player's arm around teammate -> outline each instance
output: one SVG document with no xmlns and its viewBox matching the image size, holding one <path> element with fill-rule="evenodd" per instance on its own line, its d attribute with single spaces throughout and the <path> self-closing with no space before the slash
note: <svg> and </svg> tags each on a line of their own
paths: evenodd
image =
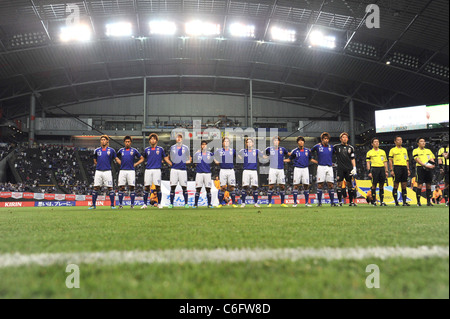
<svg viewBox="0 0 450 319">
<path fill-rule="evenodd" d="M 293 182 L 294 186 L 293 191 L 294 203 L 293 207 L 297 207 L 298 203 L 297 201 L 300 188 L 303 187 L 304 194 L 305 198 L 305 207 L 311 207 L 309 200 L 310 176 L 309 169 L 309 165 L 312 161 L 311 154 L 311 150 L 305 148 L 305 138 L 300 135 L 297 139 L 297 143 L 298 147 L 290 152 L 289 159 L 286 161 L 293 161 L 294 169 L 294 175 Z"/>
<path fill-rule="evenodd" d="M 220 183 L 220 187 L 218 193 L 218 197 L 219 203 L 218 208 L 221 208 L 224 200 L 224 195 L 228 188 L 228 190 L 231 196 L 232 204 L 233 208 L 237 208 L 236 201 L 236 190 L 235 192 L 236 180 L 234 166 L 235 160 L 236 162 L 237 153 L 235 149 L 230 148 L 230 141 L 229 137 L 224 137 L 222 140 L 222 149 L 218 149 L 215 153 L 215 157 L 214 161 L 220 168 L 219 177 Z"/>
<path fill-rule="evenodd" d="M 268 202 L 268 207 L 272 207 L 272 198 L 275 186 L 278 186 L 280 189 L 281 205 L 283 207 L 288 207 L 285 203 L 285 185 L 286 181 L 284 169 L 285 157 L 290 153 L 283 147 L 279 146 L 281 140 L 279 136 L 275 136 L 272 140 L 273 146 L 266 149 L 264 158 L 270 158 L 269 179 Z"/>
<path fill-rule="evenodd" d="M 194 208 L 197 208 L 202 188 L 205 187 L 207 194 L 207 202 L 208 208 L 214 208 L 211 204 L 212 199 L 211 196 L 212 179 L 211 176 L 211 165 L 214 159 L 214 154 L 207 149 L 208 145 L 207 141 L 201 141 L 201 150 L 197 151 L 194 156 L 194 162 L 196 165 L 196 177 L 195 182 L 196 186 L 195 201 Z"/>
</svg>

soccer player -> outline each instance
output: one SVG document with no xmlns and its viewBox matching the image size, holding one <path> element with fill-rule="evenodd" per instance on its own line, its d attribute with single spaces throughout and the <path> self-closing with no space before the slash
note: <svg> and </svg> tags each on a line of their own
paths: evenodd
<svg viewBox="0 0 450 319">
<path fill-rule="evenodd" d="M 294 186 L 293 191 L 294 203 L 293 207 L 297 207 L 297 200 L 300 187 L 303 187 L 305 199 L 305 207 L 313 207 L 309 203 L 309 197 L 310 179 L 309 166 L 311 159 L 311 150 L 305 147 L 305 137 L 299 136 L 297 140 L 298 147 L 290 152 L 290 156 L 288 161 L 293 161 L 294 169 L 294 173 L 293 182 Z"/>
<path fill-rule="evenodd" d="M 190 151 L 189 147 L 183 144 L 183 133 L 178 133 L 176 137 L 176 144 L 170 148 L 170 159 L 173 164 L 171 169 L 170 176 L 171 193 L 170 194 L 170 203 L 169 208 L 173 208 L 174 203 L 176 186 L 179 184 L 182 188 L 184 197 L 185 204 L 184 208 L 189 208 L 188 200 L 187 181 L 188 178 L 187 173 L 187 169 L 186 165 L 192 163 L 192 158 L 190 155 Z"/>
<path fill-rule="evenodd" d="M 272 207 L 272 199 L 274 187 L 278 185 L 280 189 L 281 207 L 288 207 L 285 203 L 285 183 L 286 181 L 284 169 L 285 157 L 290 153 L 283 147 L 279 147 L 280 142 L 281 140 L 279 136 L 275 136 L 272 140 L 274 146 L 269 147 L 265 150 L 265 154 L 270 158 L 269 179 L 268 202 L 268 207 Z"/>
<path fill-rule="evenodd" d="M 117 154 L 118 157 L 121 161 L 121 166 L 118 180 L 119 192 L 119 209 L 123 209 L 123 200 L 125 193 L 125 188 L 127 184 L 130 190 L 131 204 L 130 208 L 133 209 L 136 195 L 135 190 L 136 177 L 136 173 L 135 168 L 144 162 L 144 158 L 137 149 L 131 147 L 132 139 L 129 135 L 124 138 L 125 147 L 119 150 Z M 135 163 L 135 159 L 139 160 Z"/>
<path fill-rule="evenodd" d="M 388 176 L 388 160 L 385 151 L 379 148 L 380 144 L 380 140 L 376 137 L 372 139 L 372 143 L 373 149 L 368 152 L 366 157 L 367 169 L 370 173 L 369 172 L 369 176 L 372 180 L 371 194 L 373 194 L 372 199 L 372 205 L 377 207 L 376 200 L 376 189 L 379 184 L 380 206 L 387 206 L 384 202 L 384 185 Z"/>
<path fill-rule="evenodd" d="M 408 178 L 411 174 L 409 166 L 409 157 L 407 149 L 402 147 L 403 141 L 401 136 L 395 136 L 394 142 L 396 146 L 390 150 L 389 155 L 389 160 L 391 175 L 394 179 L 393 195 L 395 202 L 396 206 L 400 206 L 398 202 L 398 189 L 401 183 L 402 189 L 403 206 L 411 206 L 407 201 L 407 186 Z"/>
<path fill-rule="evenodd" d="M 169 166 L 172 166 L 172 163 L 162 147 L 158 146 L 159 136 L 155 133 L 151 133 L 149 136 L 149 144 L 150 146 L 145 149 L 143 155 L 146 161 L 146 167 L 144 177 L 144 204 L 140 209 L 147 209 L 148 200 L 151 190 L 151 186 L 154 185 L 157 196 L 158 202 L 158 206 L 160 209 L 163 208 L 161 200 L 162 199 L 161 186 L 161 178 L 162 174 L 161 171 L 163 159 Z"/>
<path fill-rule="evenodd" d="M 425 182 L 426 186 L 426 190 L 427 206 L 434 206 L 431 202 L 432 194 L 431 186 L 433 179 L 433 173 L 432 171 L 435 167 L 435 161 L 434 163 L 435 156 L 430 149 L 425 148 L 426 144 L 425 138 L 419 137 L 417 140 L 418 148 L 413 150 L 413 157 L 416 162 L 416 174 L 418 185 L 416 196 L 417 196 L 417 205 L 422 206 L 420 201 L 421 199 L 422 187 Z"/>
<path fill-rule="evenodd" d="M 245 141 L 245 149 L 239 151 L 238 155 L 240 159 L 244 161 L 243 167 L 242 188 L 243 186 L 241 199 L 242 203 L 241 206 L 243 209 L 246 205 L 245 201 L 249 191 L 250 187 L 253 191 L 254 207 L 261 207 L 258 203 L 258 174 L 257 170 L 258 166 L 258 159 L 263 156 L 261 151 L 253 148 L 254 144 L 254 140 L 251 138 L 247 138 Z"/>
<path fill-rule="evenodd" d="M 447 146 L 440 149 L 438 153 L 438 162 L 440 169 L 440 173 L 444 175 L 444 183 L 445 183 L 443 195 L 445 200 L 445 201 L 447 207 L 449 203 L 449 146 L 447 142 Z"/>
<path fill-rule="evenodd" d="M 322 207 L 322 200 L 324 183 L 327 183 L 332 208 L 336 206 L 334 202 L 334 180 L 333 163 L 333 159 L 334 147 L 329 144 L 330 140 L 330 136 L 328 132 L 321 133 L 321 142 L 313 147 L 311 151 L 317 153 L 317 160 L 313 159 L 310 161 L 315 164 L 318 164 L 317 174 L 318 192 L 317 190 L 318 200 L 318 207 Z"/>
<path fill-rule="evenodd" d="M 227 136 L 222 139 L 222 143 L 223 149 L 218 149 L 215 153 L 215 162 L 220 168 L 220 186 L 218 194 L 218 198 L 219 202 L 218 208 L 221 208 L 224 200 L 224 195 L 228 188 L 230 193 L 233 207 L 236 208 L 236 194 L 235 190 L 236 184 L 236 180 L 234 166 L 235 159 L 237 154 L 235 149 L 230 148 L 230 140 Z"/>
<path fill-rule="evenodd" d="M 207 193 L 207 198 L 208 208 L 214 208 L 211 204 L 211 189 L 212 185 L 211 170 L 211 164 L 214 159 L 214 153 L 207 150 L 207 142 L 202 140 L 201 145 L 201 150 L 197 151 L 194 155 L 194 162 L 196 165 L 196 184 L 195 203 L 194 208 L 198 208 L 198 203 L 201 191 L 204 185 Z"/>
<path fill-rule="evenodd" d="M 111 202 L 111 209 L 116 209 L 115 204 L 115 193 L 113 190 L 113 180 L 111 163 L 114 159 L 117 164 L 121 165 L 121 160 L 117 156 L 116 151 L 108 146 L 109 142 L 109 137 L 106 135 L 102 135 L 100 138 L 101 147 L 97 148 L 94 152 L 94 163 L 96 166 L 96 170 L 94 180 L 94 190 L 92 193 L 92 206 L 89 207 L 89 209 L 96 209 L 96 203 L 99 192 L 102 187 L 106 186 L 108 189 Z"/>
<path fill-rule="evenodd" d="M 352 177 L 356 177 L 357 173 L 356 166 L 355 152 L 354 147 L 348 144 L 349 138 L 349 134 L 345 132 L 340 134 L 340 139 L 341 143 L 334 145 L 334 153 L 336 154 L 337 166 L 337 178 L 338 186 L 337 191 L 339 203 L 339 206 L 343 207 L 342 199 L 343 195 L 342 188 L 342 183 L 345 179 L 348 187 L 349 202 L 350 202 L 349 206 L 357 206 L 353 201 L 354 197 L 356 197 L 355 190 L 351 187 L 352 183 Z"/>
</svg>

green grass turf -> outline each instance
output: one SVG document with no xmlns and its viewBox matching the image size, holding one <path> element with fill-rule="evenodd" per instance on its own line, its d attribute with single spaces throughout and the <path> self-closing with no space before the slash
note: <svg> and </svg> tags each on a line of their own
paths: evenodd
<svg viewBox="0 0 450 319">
<path fill-rule="evenodd" d="M 361 205 L 355 208 L 346 207 L 298 208 L 261 208 L 183 209 L 111 210 L 105 206 L 91 212 L 85 208 L 28 208 L 0 209 L 0 254 L 19 252 L 23 254 L 123 250 L 149 250 L 183 248 L 202 249 L 229 248 L 347 247 L 402 246 L 415 247 L 423 245 L 449 246 L 449 210 L 445 207 L 372 207 Z M 420 260 L 403 259 L 348 261 L 303 260 L 298 262 L 274 261 L 244 263 L 147 265 L 139 264 L 106 266 L 92 265 L 81 265 L 81 288 L 69 290 L 64 286 L 67 275 L 63 266 L 40 267 L 36 266 L 0 269 L 0 298 L 449 298 L 449 259 L 432 258 Z M 376 263 L 381 270 L 381 289 L 369 289 L 365 287 L 366 265 Z"/>
</svg>

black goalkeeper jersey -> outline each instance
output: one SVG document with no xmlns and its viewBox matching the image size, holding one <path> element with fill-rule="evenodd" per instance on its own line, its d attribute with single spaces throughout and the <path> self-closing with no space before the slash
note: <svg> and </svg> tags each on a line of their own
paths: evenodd
<svg viewBox="0 0 450 319">
<path fill-rule="evenodd" d="M 334 146 L 336 158 L 336 161 L 338 169 L 343 170 L 352 170 L 353 168 L 352 160 L 355 159 L 355 150 L 353 146 L 349 145 L 338 144 Z"/>
</svg>

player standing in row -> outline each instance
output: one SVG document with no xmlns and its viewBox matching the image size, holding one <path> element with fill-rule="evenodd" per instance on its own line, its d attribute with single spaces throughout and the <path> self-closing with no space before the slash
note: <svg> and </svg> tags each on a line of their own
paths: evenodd
<svg viewBox="0 0 450 319">
<path fill-rule="evenodd" d="M 311 159 L 311 150 L 304 147 L 305 143 L 305 137 L 299 136 L 297 140 L 298 147 L 291 152 L 290 156 L 288 161 L 293 161 L 294 168 L 294 172 L 293 181 L 294 187 L 293 191 L 294 203 L 293 207 L 297 207 L 298 202 L 297 201 L 298 196 L 300 187 L 303 187 L 305 199 L 305 207 L 313 207 L 309 203 L 309 195 L 310 179 L 309 166 Z"/>
<path fill-rule="evenodd" d="M 136 177 L 136 173 L 135 168 L 144 162 L 144 158 L 137 149 L 131 147 L 132 139 L 129 135 L 124 138 L 125 147 L 120 149 L 117 154 L 118 158 L 121 160 L 121 164 L 119 176 L 118 180 L 119 192 L 119 209 L 123 209 L 123 200 L 124 198 L 126 185 L 128 185 L 130 193 L 131 200 L 131 204 L 130 208 L 133 209 L 136 195 L 135 191 Z M 139 160 L 135 163 L 135 159 Z"/>
<path fill-rule="evenodd" d="M 329 133 L 325 132 L 321 134 L 321 142 L 313 147 L 311 151 L 317 153 L 317 160 L 313 159 L 310 161 L 313 163 L 318 164 L 317 173 L 317 184 L 318 188 L 317 192 L 318 198 L 318 207 L 322 206 L 322 200 L 324 183 L 327 183 L 332 208 L 336 206 L 334 202 L 334 182 L 333 161 L 334 147 L 329 144 L 330 138 Z"/>
<path fill-rule="evenodd" d="M 155 190 L 157 194 L 158 203 L 158 207 L 161 208 L 163 207 L 161 202 L 162 198 L 161 187 L 161 179 L 162 175 L 161 171 L 163 159 L 169 166 L 172 166 L 172 163 L 162 147 L 158 146 L 159 137 L 155 132 L 149 135 L 149 145 L 144 151 L 144 157 L 146 160 L 146 166 L 144 178 L 144 204 L 140 209 L 147 209 L 148 200 L 151 190 L 151 186 L 155 184 Z"/>
<path fill-rule="evenodd" d="M 194 162 L 196 165 L 196 174 L 195 185 L 196 183 L 195 203 L 194 208 L 198 208 L 198 203 L 201 191 L 204 185 L 207 193 L 207 198 L 208 208 L 213 208 L 211 201 L 211 189 L 212 185 L 211 170 L 211 164 L 214 159 L 214 154 L 207 150 L 208 143 L 205 141 L 201 141 L 201 150 L 197 151 L 194 155 Z"/>
<path fill-rule="evenodd" d="M 447 146 L 440 149 L 438 153 L 438 162 L 440 169 L 440 173 L 444 175 L 444 181 L 445 185 L 443 194 L 446 205 L 447 207 L 449 204 L 449 146 L 447 141 Z"/>
<path fill-rule="evenodd" d="M 419 137 L 417 140 L 418 148 L 413 150 L 413 157 L 416 162 L 416 176 L 418 184 L 416 196 L 417 196 L 417 204 L 420 208 L 421 204 L 421 199 L 422 187 L 425 182 L 426 186 L 426 192 L 427 206 L 434 206 L 431 202 L 432 196 L 432 192 L 431 187 L 433 179 L 433 173 L 432 171 L 435 167 L 435 161 L 434 163 L 435 156 L 431 150 L 425 148 L 426 144 L 425 138 Z"/>
<path fill-rule="evenodd" d="M 394 178 L 393 196 L 395 201 L 396 206 L 400 206 L 398 202 L 398 190 L 400 183 L 402 187 L 403 206 L 411 206 L 407 201 L 407 184 L 408 178 L 411 174 L 409 166 L 409 158 L 407 149 L 402 147 L 403 143 L 402 137 L 396 136 L 394 141 L 396 146 L 390 150 L 389 155 L 389 159 L 391 174 Z"/>
<path fill-rule="evenodd" d="M 108 148 L 109 141 L 109 137 L 106 135 L 102 135 L 100 138 L 101 147 L 97 148 L 94 152 L 94 163 L 96 166 L 96 170 L 94 178 L 94 189 L 92 193 L 92 206 L 89 207 L 89 209 L 96 209 L 96 203 L 99 192 L 101 188 L 105 186 L 108 188 L 111 204 L 111 209 L 116 209 L 115 204 L 115 193 L 113 189 L 113 180 L 111 163 L 114 159 L 117 164 L 121 165 L 121 160 L 117 156 L 115 150 L 109 147 Z"/>
<path fill-rule="evenodd" d="M 170 183 L 171 187 L 170 198 L 170 203 L 169 208 L 173 208 L 174 201 L 175 197 L 176 186 L 179 184 L 182 188 L 184 197 L 185 204 L 184 208 L 189 208 L 188 200 L 187 181 L 188 178 L 186 164 L 190 164 L 192 162 L 192 158 L 190 155 L 190 151 L 189 147 L 183 144 L 183 134 L 178 133 L 176 137 L 176 144 L 170 148 L 170 159 L 173 164 L 170 173 Z"/>
<path fill-rule="evenodd" d="M 379 185 L 380 205 L 383 206 L 387 206 L 384 202 L 384 185 L 388 177 L 388 170 L 387 157 L 385 151 L 379 148 L 380 142 L 378 138 L 373 138 L 372 143 L 373 149 L 368 152 L 366 158 L 367 165 L 367 169 L 370 173 L 369 172 L 369 176 L 372 180 L 372 186 L 371 190 L 372 198 L 372 205 L 376 206 L 376 191 L 377 185 Z"/>
<path fill-rule="evenodd" d="M 240 159 L 244 161 L 243 167 L 242 184 L 243 188 L 241 198 L 242 203 L 241 206 L 243 209 L 246 205 L 245 201 L 249 191 L 250 187 L 253 191 L 254 205 L 256 207 L 261 207 L 258 203 L 258 171 L 257 173 L 258 165 L 258 159 L 263 156 L 261 151 L 257 149 L 253 149 L 254 141 L 252 138 L 247 138 L 245 141 L 245 149 L 239 151 L 238 155 Z"/>
<path fill-rule="evenodd" d="M 221 208 L 224 199 L 224 195 L 227 190 L 227 186 L 230 193 L 233 207 L 236 208 L 236 191 L 235 193 L 236 180 L 234 166 L 234 162 L 237 154 L 235 149 L 230 148 L 230 140 L 227 136 L 222 139 L 222 144 L 223 148 L 216 151 L 215 156 L 215 162 L 220 168 L 220 174 L 219 172 L 220 180 L 220 188 L 218 194 L 219 203 L 218 207 Z"/>
<path fill-rule="evenodd" d="M 348 144 L 349 138 L 349 134 L 345 132 L 340 134 L 340 139 L 341 143 L 333 146 L 335 155 L 336 153 L 337 165 L 337 178 L 338 186 L 337 191 L 339 203 L 339 206 L 343 207 L 342 199 L 343 195 L 342 188 L 343 181 L 345 180 L 348 188 L 348 193 L 350 205 L 348 206 L 356 206 L 353 200 L 356 196 L 356 190 L 352 186 L 352 178 L 357 176 L 357 171 L 356 166 L 355 151 L 354 147 Z"/>
<path fill-rule="evenodd" d="M 284 169 L 285 157 L 290 153 L 283 147 L 279 147 L 280 142 L 281 140 L 279 136 L 277 136 L 272 139 L 273 143 L 273 147 L 268 147 L 265 151 L 265 155 L 270 158 L 269 180 L 268 201 L 268 207 L 272 207 L 272 199 L 274 187 L 278 185 L 280 189 L 281 207 L 288 207 L 285 203 L 285 185 L 286 181 Z"/>
</svg>

